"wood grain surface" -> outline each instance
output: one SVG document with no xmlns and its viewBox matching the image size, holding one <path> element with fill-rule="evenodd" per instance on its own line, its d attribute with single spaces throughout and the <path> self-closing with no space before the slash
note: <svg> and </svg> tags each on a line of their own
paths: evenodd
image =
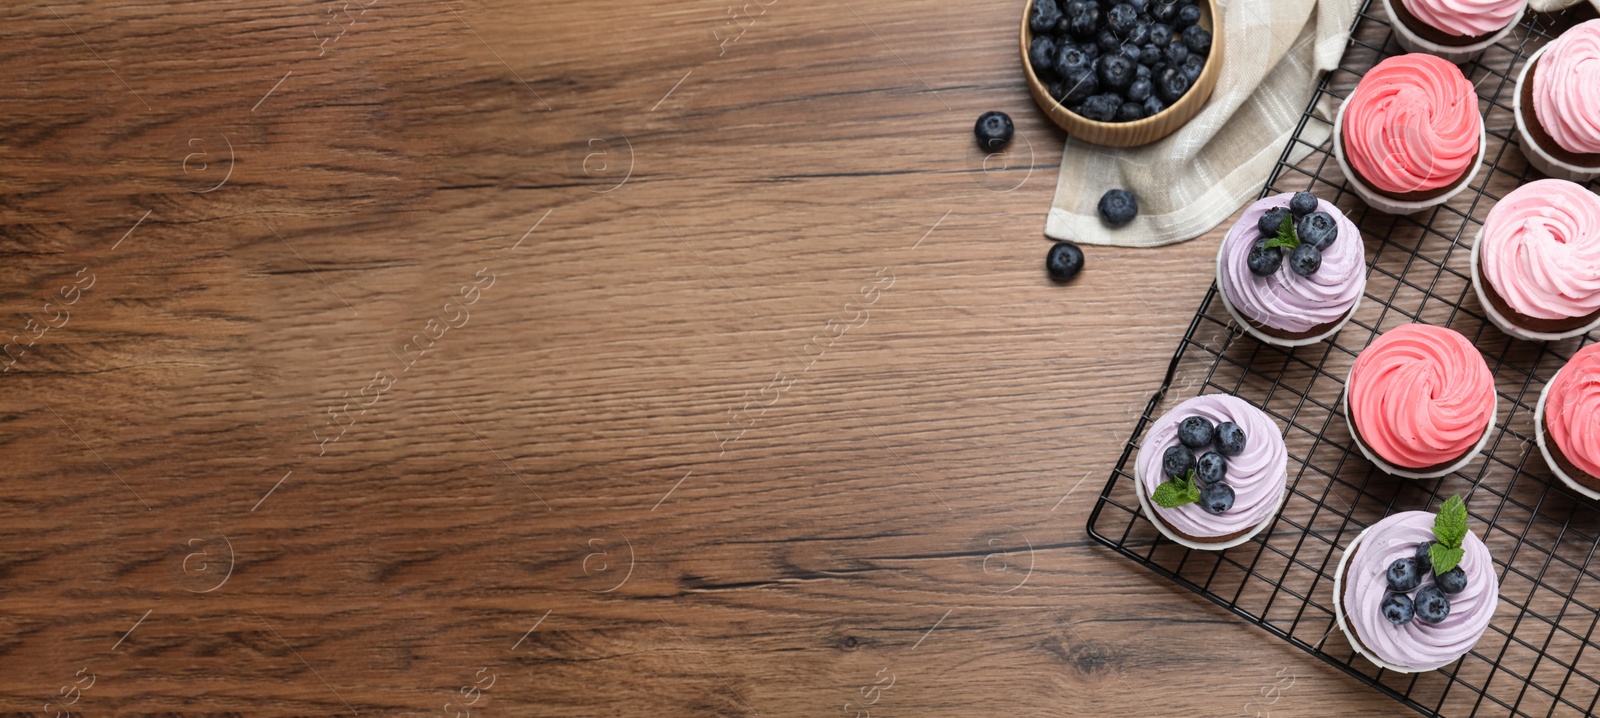
<svg viewBox="0 0 1600 718">
<path fill-rule="evenodd" d="M 1019 3 L 753 0 L 745 4 L 375 0 L 158 3 L 60 1 L 0 7 L 0 297 L 7 339 L 0 489 L 0 713 L 43 715 L 975 716 L 1396 715 L 1398 704 L 1095 544 L 1084 533 L 1088 512 L 1207 286 L 1218 234 L 1163 251 L 1088 248 L 1088 269 L 1070 286 L 1046 279 L 1042 231 L 1063 141 L 1026 94 L 1015 46 Z M 1019 140 L 987 164 L 970 137 L 975 117 L 995 108 L 1014 116 Z"/>
</svg>

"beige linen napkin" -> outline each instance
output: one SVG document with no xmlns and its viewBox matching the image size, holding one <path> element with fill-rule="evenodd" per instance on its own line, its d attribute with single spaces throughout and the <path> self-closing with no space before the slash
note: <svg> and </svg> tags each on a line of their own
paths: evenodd
<svg viewBox="0 0 1600 718">
<path fill-rule="evenodd" d="M 1260 192 L 1297 125 L 1323 73 L 1336 67 L 1345 50 L 1359 0 L 1226 0 L 1222 9 L 1225 44 L 1222 71 L 1212 96 L 1198 115 L 1172 135 L 1148 146 L 1124 149 L 1103 148 L 1069 137 L 1065 146 L 1057 188 L 1045 231 L 1049 237 L 1091 244 L 1146 247 L 1164 245 L 1199 236 L 1227 218 Z M 1112 231 L 1098 217 L 1096 206 L 1103 192 L 1118 187 L 1134 192 L 1141 212 L 1131 224 Z M 1316 146 L 1327 138 L 1326 126 L 1310 122 L 1302 139 Z"/>
</svg>

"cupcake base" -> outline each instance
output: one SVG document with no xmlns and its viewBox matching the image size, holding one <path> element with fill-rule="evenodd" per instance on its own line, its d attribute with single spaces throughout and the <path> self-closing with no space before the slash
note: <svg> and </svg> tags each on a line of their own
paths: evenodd
<svg viewBox="0 0 1600 718">
<path fill-rule="evenodd" d="M 1480 143 L 1471 168 L 1455 183 L 1429 196 L 1412 196 L 1398 197 L 1383 193 L 1369 185 L 1364 178 L 1353 170 L 1346 157 L 1342 143 L 1343 125 L 1348 98 L 1340 106 L 1334 124 L 1333 139 L 1335 159 L 1355 193 L 1370 206 L 1390 214 L 1409 215 L 1446 203 L 1466 188 L 1479 172 L 1486 149 L 1487 133 L 1480 122 Z"/>
<path fill-rule="evenodd" d="M 1567 320 L 1545 320 L 1529 317 L 1516 313 L 1484 278 L 1481 271 L 1480 249 L 1482 234 L 1481 228 L 1474 238 L 1470 257 L 1472 286 L 1486 314 L 1493 324 L 1512 337 L 1532 341 L 1555 341 L 1579 336 L 1600 327 L 1600 312 Z"/>
<path fill-rule="evenodd" d="M 1237 325 L 1262 342 L 1280 347 L 1289 348 L 1311 345 L 1325 340 L 1337 334 L 1354 315 L 1360 305 L 1362 296 L 1358 295 L 1356 300 L 1342 317 L 1334 321 L 1318 325 L 1304 332 L 1294 332 L 1273 327 L 1248 319 L 1238 312 L 1228 297 L 1223 279 L 1223 269 L 1225 258 L 1225 249 L 1219 245 L 1217 260 L 1216 280 L 1219 295 L 1228 314 Z"/>
<path fill-rule="evenodd" d="M 1351 411 L 1348 393 L 1350 380 L 1348 373 L 1342 398 L 1345 409 L 1345 418 L 1353 440 L 1360 452 L 1372 463 L 1389 474 L 1412 479 L 1429 479 L 1447 475 L 1463 468 L 1482 452 L 1493 433 L 1493 429 L 1498 413 L 1498 396 L 1495 397 L 1495 411 L 1491 413 L 1488 423 L 1480 439 L 1474 447 L 1459 457 L 1449 462 L 1421 468 L 1401 467 L 1388 462 L 1367 446 L 1362 438 Z"/>
<path fill-rule="evenodd" d="M 1546 45 L 1535 52 L 1525 64 L 1518 77 L 1514 93 L 1513 112 L 1523 154 L 1534 167 L 1549 177 L 1581 183 L 1600 178 L 1600 155 L 1571 153 L 1559 147 L 1538 121 L 1533 101 L 1532 73 L 1538 62 L 1550 45 Z"/>
<path fill-rule="evenodd" d="M 1288 494 L 1287 478 L 1285 475 L 1285 487 L 1277 507 L 1260 523 L 1252 527 L 1230 534 L 1214 537 L 1197 537 L 1178 531 L 1166 523 L 1154 509 L 1158 508 L 1148 499 L 1137 463 L 1135 469 L 1135 491 L 1142 509 L 1163 536 L 1172 541 L 1187 548 L 1198 550 L 1220 551 L 1246 543 L 1257 534 L 1268 527 L 1277 517 Z"/>
<path fill-rule="evenodd" d="M 1546 404 L 1550 391 L 1560 370 L 1546 384 L 1535 409 L 1535 434 L 1538 447 L 1551 471 L 1570 489 L 1590 499 L 1600 500 L 1600 479 L 1589 475 L 1580 469 L 1563 454 L 1555 441 L 1547 435 L 1544 421 Z"/>
<path fill-rule="evenodd" d="M 1410 52 L 1421 52 L 1436 55 L 1450 62 L 1458 64 L 1478 58 L 1483 52 L 1496 43 L 1504 39 L 1521 20 L 1526 11 L 1526 3 L 1519 11 L 1516 17 L 1500 30 L 1480 36 L 1452 36 L 1428 25 L 1408 11 L 1402 3 L 1394 0 L 1383 0 L 1398 43 Z"/>
<path fill-rule="evenodd" d="M 1419 668 L 1414 668 L 1399 666 L 1380 659 L 1371 653 L 1362 642 L 1345 618 L 1346 610 L 1344 602 L 1343 580 L 1351 558 L 1358 552 L 1361 541 L 1372 528 L 1370 526 L 1358 535 L 1345 550 L 1336 568 L 1333 590 L 1335 613 L 1337 626 L 1346 636 L 1354 650 L 1369 661 L 1383 669 L 1400 673 L 1414 673 L 1435 670 L 1460 660 L 1459 656 L 1452 660 L 1435 666 Z"/>
</svg>

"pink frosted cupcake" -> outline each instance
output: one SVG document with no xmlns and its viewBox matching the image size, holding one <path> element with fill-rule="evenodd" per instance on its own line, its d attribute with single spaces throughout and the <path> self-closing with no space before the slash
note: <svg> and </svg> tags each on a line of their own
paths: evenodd
<svg viewBox="0 0 1600 718">
<path fill-rule="evenodd" d="M 1591 20 L 1572 28 L 1534 54 L 1525 65 L 1518 79 L 1513 109 L 1523 151 L 1530 163 L 1549 176 L 1579 182 L 1586 182 L 1600 177 L 1600 20 Z"/>
<path fill-rule="evenodd" d="M 1551 341 L 1578 336 L 1600 326 L 1600 196 L 1568 180 L 1544 179 L 1520 187 L 1503 198 L 1489 212 L 1472 248 L 1472 283 L 1481 303 L 1492 322 L 1512 336 L 1533 341 Z"/>
<path fill-rule="evenodd" d="M 1591 499 L 1600 499 L 1600 344 L 1592 344 L 1577 352 L 1545 387 L 1535 412 L 1537 443 L 1549 467 L 1569 487 Z"/>
<path fill-rule="evenodd" d="M 1527 7 L 1527 0 L 1384 0 L 1400 45 L 1409 51 L 1430 53 L 1454 63 L 1466 62 L 1477 57 L 1490 46 L 1506 37 L 1520 20 Z"/>
</svg>

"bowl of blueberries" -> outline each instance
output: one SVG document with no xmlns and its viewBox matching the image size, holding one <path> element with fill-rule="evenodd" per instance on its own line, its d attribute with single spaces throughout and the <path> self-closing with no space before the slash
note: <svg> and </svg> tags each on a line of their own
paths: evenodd
<svg viewBox="0 0 1600 718">
<path fill-rule="evenodd" d="M 1218 30 L 1221 16 L 1216 0 L 1027 0 L 1021 30 L 1023 64 L 1032 96 L 1059 127 L 1084 141 L 1112 147 L 1130 147 L 1152 143 L 1172 133 L 1197 114 L 1215 88 L 1223 55 L 1223 34 Z"/>
</svg>

